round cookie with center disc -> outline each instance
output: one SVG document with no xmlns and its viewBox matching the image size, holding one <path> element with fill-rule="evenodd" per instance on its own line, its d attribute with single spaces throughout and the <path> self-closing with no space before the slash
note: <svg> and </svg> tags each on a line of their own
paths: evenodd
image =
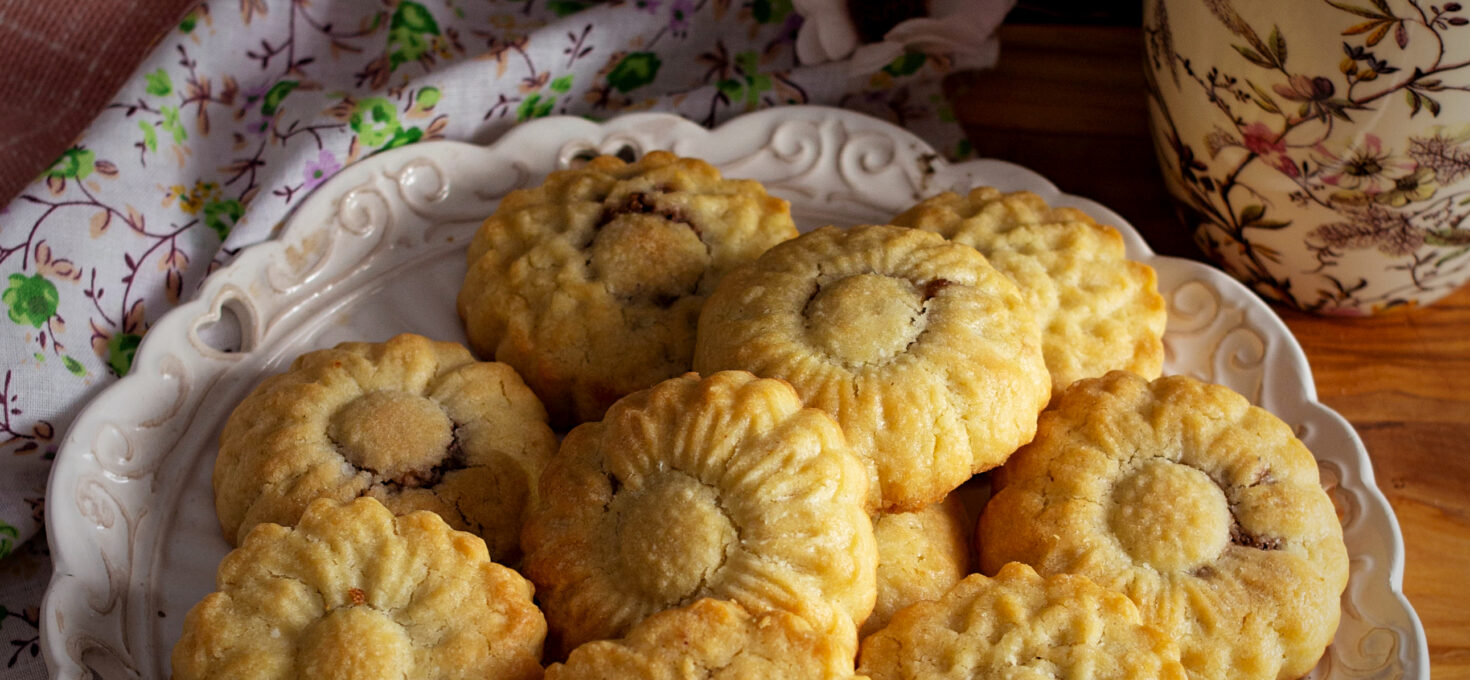
<svg viewBox="0 0 1470 680">
<path fill-rule="evenodd" d="M 580 168 L 552 173 L 540 187 L 509 193 L 478 231 L 468 250 L 469 267 L 456 303 L 472 347 L 478 355 L 513 365 L 543 400 L 557 429 L 600 418 L 608 406 L 620 397 L 690 370 L 696 321 L 705 299 L 727 271 L 797 233 L 786 201 L 769 196 L 756 181 L 726 179 L 710 164 L 655 150 L 631 165 L 613 157 L 599 157 Z"/>
<path fill-rule="evenodd" d="M 519 533 L 527 508 L 536 502 L 536 479 L 557 445 L 541 404 L 509 365 L 476 361 L 463 346 L 404 333 L 383 343 L 349 343 L 299 356 L 287 372 L 267 378 L 238 405 L 225 424 L 213 474 L 216 509 L 225 538 L 236 544 L 259 522 L 291 525 L 314 499 L 325 497 L 344 501 L 361 496 L 375 497 L 396 513 L 430 509 L 455 527 L 484 537 L 494 558 L 509 563 L 519 557 Z"/>
<path fill-rule="evenodd" d="M 1128 370 L 1150 379 L 1160 375 L 1164 355 L 1162 341 L 1167 316 L 1164 301 L 1158 290 L 1153 268 L 1127 259 L 1121 234 L 1076 209 L 1050 207 L 1032 192 L 1003 193 L 992 187 L 978 187 L 965 196 L 949 192 L 928 198 L 892 220 L 894 224 L 932 231 L 981 251 L 993 266 L 1015 282 L 1031 306 L 1042 329 L 1043 352 L 1056 394 L 1078 379 L 1101 376 L 1110 370 Z"/>
<path fill-rule="evenodd" d="M 640 680 L 683 680 L 691 677 L 712 680 L 856 680 L 853 674 L 856 640 L 849 622 L 834 631 L 820 631 L 805 619 L 782 610 L 755 614 L 734 602 L 702 598 L 688 606 L 657 613 L 632 628 L 624 639 L 588 642 L 573 650 L 565 663 L 548 666 L 546 680 L 591 680 L 611 678 L 636 678 Z"/>
<path fill-rule="evenodd" d="M 591 640 L 619 637 L 647 616 L 706 597 L 732 600 L 752 611 L 786 610 L 805 617 L 825 631 L 835 613 L 850 622 L 866 619 L 874 604 L 877 555 L 866 507 L 868 476 L 849 450 L 836 423 L 822 411 L 806 408 L 788 384 L 730 370 L 703 379 L 690 373 L 619 400 L 600 422 L 584 424 L 570 432 L 541 479 L 541 503 L 523 531 L 524 573 L 535 583 L 553 633 L 564 651 Z"/>
<path fill-rule="evenodd" d="M 1082 576 L 1062 574 L 1043 578 L 1027 565 L 1011 562 L 992 579 L 980 574 L 970 575 L 937 600 L 918 603 L 899 612 L 888 626 L 862 640 L 859 671 L 875 680 L 967 680 L 973 678 L 993 678 L 1125 680 L 1184 680 L 1188 677 L 1179 661 L 1179 649 L 1161 632 L 1142 623 L 1137 609 L 1125 596 L 1103 589 Z"/>
<path fill-rule="evenodd" d="M 269 523 L 257 526 L 219 566 L 216 591 L 194 606 L 185 619 L 183 633 L 172 652 L 172 678 L 185 680 L 253 678 L 263 680 L 302 678 L 369 680 L 502 678 L 533 680 L 541 677 L 540 655 L 546 632 L 546 622 L 532 601 L 532 585 L 514 571 L 491 561 L 481 538 L 452 529 L 434 513 L 417 512 L 397 517 L 374 499 L 361 498 L 344 505 L 326 498 L 311 504 L 294 529 Z"/>
<path fill-rule="evenodd" d="M 1042 357 L 1040 329 L 1019 291 L 976 250 L 925 231 L 889 226 L 861 226 L 846 230 L 824 227 L 782 244 L 726 277 L 701 314 L 694 364 L 697 372 L 737 369 L 790 382 L 808 405 L 832 413 L 876 480 L 872 503 L 885 512 L 913 511 L 938 500 L 976 473 L 996 466 L 1034 435 L 1037 416 L 1049 399 L 1051 382 Z"/>
<path fill-rule="evenodd" d="M 999 488 L 980 518 L 978 534 L 982 567 L 988 574 L 1010 561 L 1026 562 L 1043 574 L 1078 573 L 1131 598 L 1149 623 L 1177 641 L 1191 678 L 1296 678 L 1310 671 L 1334 636 L 1348 572 L 1348 559 L 1335 509 L 1320 485 L 1316 462 L 1288 425 L 1227 388 L 1176 375 L 1149 382 L 1128 372 L 1117 371 L 1073 384 L 1042 417 L 1035 441 L 1014 455 L 995 480 Z"/>
</svg>

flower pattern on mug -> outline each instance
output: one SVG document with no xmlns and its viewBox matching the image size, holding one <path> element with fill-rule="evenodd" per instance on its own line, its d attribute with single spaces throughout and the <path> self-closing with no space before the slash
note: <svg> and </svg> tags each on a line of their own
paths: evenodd
<svg viewBox="0 0 1470 680">
<path fill-rule="evenodd" d="M 1301 71 L 1290 47 L 1296 39 L 1273 24 L 1269 31 L 1246 20 L 1229 0 L 1205 0 L 1204 5 L 1232 38 L 1231 47 L 1241 61 L 1205 66 L 1182 54 L 1172 33 L 1164 0 L 1150 1 L 1145 22 L 1149 93 L 1155 104 L 1155 129 L 1165 167 L 1198 228 L 1195 238 L 1206 253 L 1265 296 L 1320 313 L 1357 313 L 1406 305 L 1424 293 L 1443 293 L 1454 287 L 1449 279 L 1470 265 L 1470 187 L 1452 185 L 1470 175 L 1470 125 L 1438 120 L 1446 100 L 1470 90 L 1470 62 L 1448 59 L 1448 47 L 1470 40 L 1469 20 L 1459 2 L 1428 6 L 1387 0 L 1317 0 L 1347 18 L 1340 32 L 1342 55 L 1333 72 Z M 1198 140 L 1184 138 L 1164 102 L 1163 83 L 1175 84 L 1187 96 L 1202 95 L 1218 113 L 1214 129 Z M 1253 235 L 1294 227 L 1317 262 L 1309 272 L 1291 271 L 1279 252 Z M 1407 271 L 1409 284 L 1370 286 L 1370 277 L 1340 269 L 1349 252 L 1369 249 L 1393 258 L 1382 270 L 1384 280 Z M 1436 120 L 1390 140 L 1373 133 L 1355 134 L 1350 127 L 1401 105 L 1411 121 Z M 1316 224 L 1294 224 L 1296 214 L 1266 198 L 1265 184 L 1292 184 L 1291 204 L 1331 216 Z M 1297 275 L 1313 274 L 1327 284 L 1306 290 Z M 1408 52 L 1425 44 L 1435 47 L 1423 52 Z"/>
</svg>

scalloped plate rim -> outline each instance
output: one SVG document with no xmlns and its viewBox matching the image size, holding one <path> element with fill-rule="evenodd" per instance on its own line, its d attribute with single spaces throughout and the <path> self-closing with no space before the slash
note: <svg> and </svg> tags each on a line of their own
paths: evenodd
<svg viewBox="0 0 1470 680">
<path fill-rule="evenodd" d="M 272 239 L 246 247 L 230 264 L 207 276 L 191 299 L 161 316 L 150 330 L 186 328 L 220 312 L 213 304 L 231 272 L 264 267 L 306 236 L 323 228 L 297 218 L 330 207 L 366 178 L 397 166 L 395 162 L 441 151 L 447 155 L 484 153 L 508 145 L 545 146 L 548 137 L 565 149 L 582 137 L 606 141 L 646 126 L 659 128 L 685 142 L 690 137 L 729 138 L 766 130 L 789 120 L 850 121 L 862 128 L 878 128 L 896 142 L 935 155 L 930 162 L 934 176 L 1002 175 L 1054 205 L 1076 207 L 1115 227 L 1123 234 L 1130 257 L 1160 269 L 1181 269 L 1203 279 L 1224 296 L 1244 303 L 1251 327 L 1271 335 L 1293 371 L 1302 378 L 1299 409 L 1319 412 L 1347 435 L 1353 448 L 1354 472 L 1369 500 L 1386 515 L 1389 592 L 1406 614 L 1411 628 L 1405 633 L 1420 671 L 1417 677 L 1428 677 L 1428 647 L 1421 621 L 1402 590 L 1404 559 L 1402 532 L 1391 506 L 1377 485 L 1372 465 L 1360 437 L 1345 418 L 1318 400 L 1307 357 L 1284 322 L 1245 285 L 1218 270 L 1195 261 L 1155 254 L 1134 227 L 1112 210 L 1091 199 L 1064 193 L 1045 177 L 1022 166 L 996 159 L 978 159 L 951 164 L 939 158 L 927 143 L 906 130 L 853 111 L 814 106 L 791 106 L 741 115 L 712 130 L 668 113 L 630 113 L 599 123 L 572 116 L 549 117 L 519 125 L 489 144 L 442 140 L 416 144 L 375 155 L 343 170 L 302 201 L 285 219 L 285 226 Z M 52 676 L 73 677 L 84 670 L 74 664 L 55 628 L 62 613 L 54 610 L 53 595 L 77 578 L 70 569 L 71 559 L 90 556 L 81 549 L 95 544 L 77 539 L 57 540 L 57 523 L 75 507 L 75 497 L 57 482 L 74 477 L 91 453 L 80 439 L 80 433 L 96 430 L 97 421 L 113 401 L 125 398 L 146 379 L 140 368 L 157 369 L 168 344 L 182 339 L 149 331 L 137 348 L 132 372 L 97 393 L 78 414 L 63 439 L 48 479 L 48 505 L 67 512 L 48 511 L 45 524 L 52 543 L 53 574 L 42 602 L 41 641 L 44 658 Z M 241 357 L 213 359 L 221 364 L 215 375 L 229 370 L 228 365 Z M 68 515 L 65 521 L 81 521 Z"/>
</svg>

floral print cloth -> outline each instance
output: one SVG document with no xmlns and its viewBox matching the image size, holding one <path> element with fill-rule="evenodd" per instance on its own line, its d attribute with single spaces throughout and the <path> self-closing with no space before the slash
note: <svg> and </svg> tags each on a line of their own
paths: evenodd
<svg viewBox="0 0 1470 680">
<path fill-rule="evenodd" d="M 349 2 L 345 0 L 219 0 L 198 5 L 167 34 L 85 134 L 0 213 L 0 402 L 0 642 L 0 674 L 17 678 L 44 677 L 37 632 L 40 600 L 51 571 L 41 530 L 48 470 L 67 426 L 85 402 L 126 372 L 151 323 L 192 293 L 209 272 L 229 262 L 242 248 L 269 238 L 295 204 L 344 166 L 385 149 L 439 138 L 489 142 L 520 121 L 554 115 L 574 115 L 600 119 L 635 110 L 669 110 L 709 126 L 754 109 L 804 102 L 866 110 L 914 130 L 954 157 L 970 153 L 938 89 L 938 80 L 955 62 L 943 54 L 904 52 L 875 71 L 856 71 L 848 60 L 801 66 L 794 47 L 803 22 L 789 0 L 638 0 L 601 4 L 579 0 Z M 1010 5 L 1001 0 L 974 4 L 992 28 Z"/>
</svg>

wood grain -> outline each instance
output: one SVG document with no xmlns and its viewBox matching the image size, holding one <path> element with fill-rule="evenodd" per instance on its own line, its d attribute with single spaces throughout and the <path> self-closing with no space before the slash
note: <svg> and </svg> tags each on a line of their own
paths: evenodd
<svg viewBox="0 0 1470 680">
<path fill-rule="evenodd" d="M 1348 418 L 1369 450 L 1377 480 L 1398 517 L 1406 545 L 1404 590 L 1426 627 L 1433 678 L 1470 679 L 1470 288 L 1463 288 L 1437 304 L 1379 317 L 1355 319 L 1323 318 L 1274 307 L 1303 346 L 1311 366 L 1320 400 Z M 1172 211 L 1148 136 L 1144 101 L 1140 30 L 1130 27 L 1006 26 L 1001 29 L 1002 61 L 991 71 L 955 75 L 945 83 L 955 110 L 979 154 L 1020 163 L 1046 175 L 1064 191 L 1094 199 L 1124 215 L 1160 253 L 1202 259 Z"/>
</svg>

